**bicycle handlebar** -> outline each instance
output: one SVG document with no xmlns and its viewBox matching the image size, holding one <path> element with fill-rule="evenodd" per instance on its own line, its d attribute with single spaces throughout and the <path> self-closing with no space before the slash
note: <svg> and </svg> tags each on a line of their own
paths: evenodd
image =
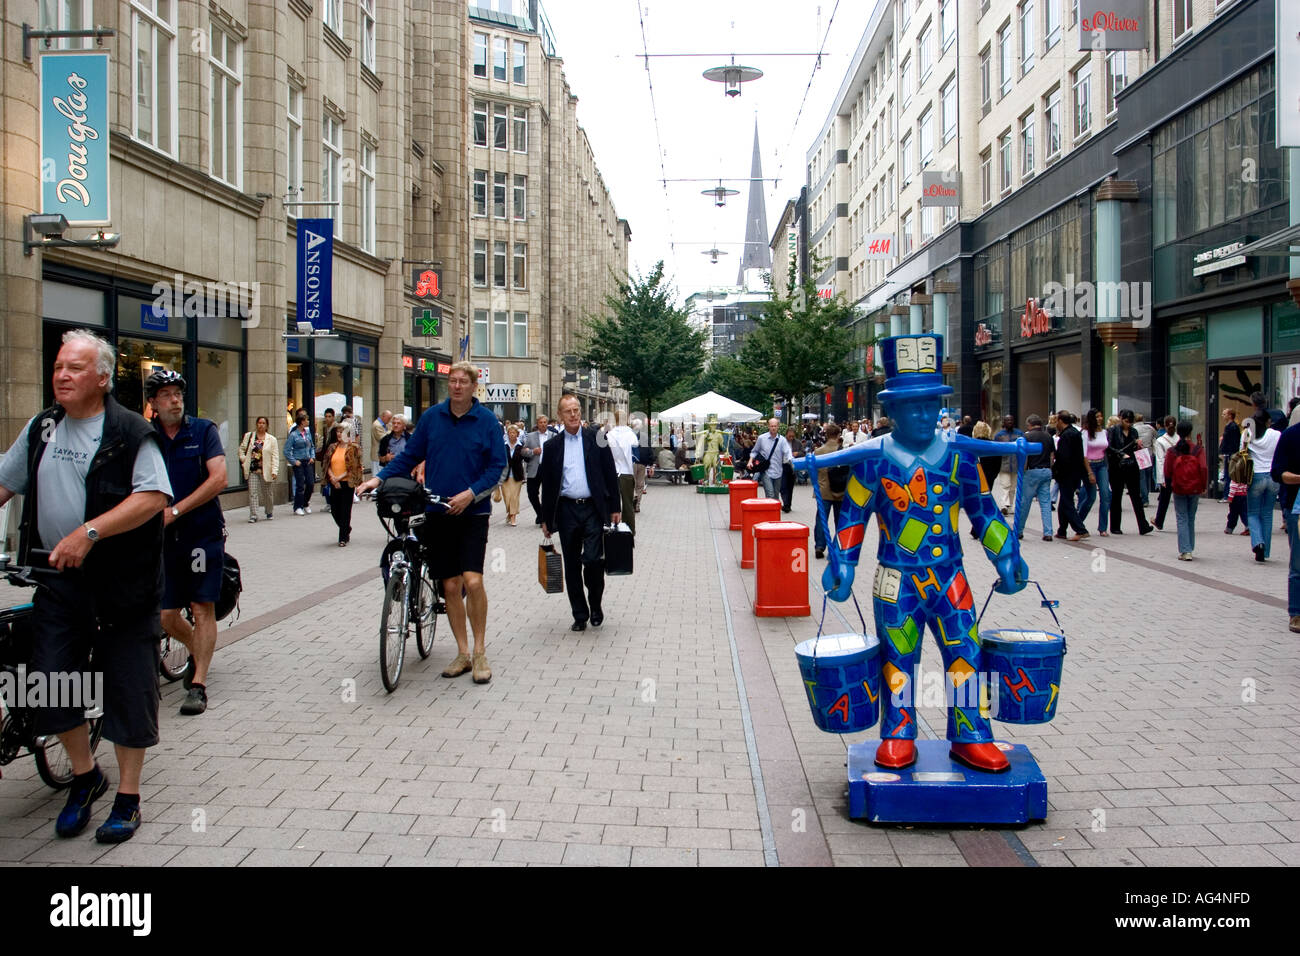
<svg viewBox="0 0 1300 956">
<path fill-rule="evenodd" d="M 47 565 L 51 552 L 47 550 L 31 549 L 28 556 L 34 563 L 26 566 L 10 564 L 9 554 L 0 554 L 0 572 L 11 584 L 24 587 L 39 587 L 42 582 L 35 577 L 51 577 L 59 575 L 61 572 Z"/>
</svg>

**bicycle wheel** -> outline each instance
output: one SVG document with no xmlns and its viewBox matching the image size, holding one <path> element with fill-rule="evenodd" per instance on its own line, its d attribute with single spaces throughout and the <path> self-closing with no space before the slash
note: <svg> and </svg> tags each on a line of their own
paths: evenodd
<svg viewBox="0 0 1300 956">
<path fill-rule="evenodd" d="M 67 788 L 71 783 L 74 777 L 70 758 L 58 736 L 53 735 L 43 738 L 37 738 L 32 747 L 32 751 L 40 777 L 49 787 L 59 790 Z M 93 757 L 101 738 L 103 730 L 103 719 L 102 708 L 89 717 L 90 733 L 90 749 Z"/>
<path fill-rule="evenodd" d="M 408 593 L 410 569 L 405 567 L 391 569 L 385 592 L 385 599 L 380 621 L 380 655 L 381 675 L 385 689 L 390 693 L 395 690 L 400 677 L 410 616 Z"/>
<path fill-rule="evenodd" d="M 160 673 L 167 682 L 174 682 L 187 676 L 191 672 L 192 664 L 188 649 L 184 644 L 164 632 L 160 637 Z"/>
<path fill-rule="evenodd" d="M 415 619 L 417 647 L 421 659 L 425 659 L 431 654 L 437 625 L 438 587 L 428 574 L 427 569 L 422 569 L 418 594 L 416 598 Z"/>
</svg>

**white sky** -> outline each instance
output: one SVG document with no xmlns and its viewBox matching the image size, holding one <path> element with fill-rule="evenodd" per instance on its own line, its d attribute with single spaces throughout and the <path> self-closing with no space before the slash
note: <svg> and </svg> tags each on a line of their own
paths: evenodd
<svg viewBox="0 0 1300 956">
<path fill-rule="evenodd" d="M 764 177 L 782 179 L 764 184 L 769 239 L 786 200 L 796 198 L 805 177 L 805 154 L 824 122 L 875 4 L 873 0 L 838 0 L 807 0 L 640 0 L 649 53 L 726 53 L 715 57 L 653 57 L 649 60 L 663 152 L 664 173 L 650 103 L 637 0 L 542 0 L 572 92 L 578 97 L 578 118 L 587 135 L 619 216 L 628 220 L 632 231 L 628 269 L 645 275 L 661 257 L 681 299 L 693 292 L 735 283 L 742 247 L 748 183 L 724 183 L 742 191 L 720 209 L 699 193 L 721 177 L 749 177 L 755 118 L 758 122 Z M 763 78 L 743 86 L 741 96 L 727 99 L 720 84 L 703 80 L 702 70 L 727 62 L 734 50 L 737 63 L 764 70 Z M 813 75 L 814 57 L 753 55 L 783 52 L 814 53 L 826 36 L 821 66 Z M 667 198 L 659 179 L 715 176 L 713 182 L 668 183 Z M 715 242 L 728 253 L 714 266 L 702 252 Z M 811 76 L 813 82 L 796 129 L 793 123 Z"/>
</svg>

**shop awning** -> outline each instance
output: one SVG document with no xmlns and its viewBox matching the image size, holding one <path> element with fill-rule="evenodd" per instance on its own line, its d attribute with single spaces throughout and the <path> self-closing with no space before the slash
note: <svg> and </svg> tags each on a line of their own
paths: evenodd
<svg viewBox="0 0 1300 956">
<path fill-rule="evenodd" d="M 1300 249 L 1294 248 L 1300 245 L 1300 222 L 1256 240 L 1235 251 L 1236 255 L 1251 255 L 1287 253 L 1293 256 L 1300 255 Z"/>
</svg>

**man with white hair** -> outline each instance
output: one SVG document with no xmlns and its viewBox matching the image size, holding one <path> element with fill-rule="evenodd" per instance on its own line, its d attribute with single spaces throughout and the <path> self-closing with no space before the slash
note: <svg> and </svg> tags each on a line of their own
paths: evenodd
<svg viewBox="0 0 1300 956">
<path fill-rule="evenodd" d="M 372 424 L 372 439 L 371 448 L 375 458 L 371 460 L 371 469 L 372 475 L 377 475 L 381 467 L 379 447 L 382 441 L 389 432 L 389 424 L 394 416 L 391 410 L 385 409 Z"/>
<path fill-rule="evenodd" d="M 0 463 L 0 506 L 17 494 L 24 494 L 18 562 L 32 565 L 36 549 L 50 551 L 46 564 L 58 571 L 34 593 L 34 645 L 28 673 L 45 675 L 85 673 L 93 645 L 95 670 L 103 673 L 103 736 L 115 744 L 120 786 L 108 820 L 95 832 L 98 842 L 115 843 L 129 840 L 141 823 L 139 787 L 146 748 L 158 744 L 158 621 L 162 590 L 163 512 L 173 493 L 155 431 L 143 417 L 122 407 L 110 394 L 116 355 L 111 345 L 86 329 L 66 332 L 52 370 L 55 404 L 29 421 Z M 88 826 L 94 801 L 106 793 L 110 784 L 93 757 L 84 706 L 35 708 L 36 732 L 43 736 L 57 735 L 69 758 L 75 776 L 54 830 L 61 837 L 75 837 Z"/>
<path fill-rule="evenodd" d="M 756 441 L 750 461 L 751 472 L 756 469 L 759 473 L 765 498 L 779 498 L 784 465 L 793 461 L 793 454 L 789 444 L 785 437 L 779 434 L 780 421 L 775 417 L 768 420 L 768 432 Z"/>
</svg>

